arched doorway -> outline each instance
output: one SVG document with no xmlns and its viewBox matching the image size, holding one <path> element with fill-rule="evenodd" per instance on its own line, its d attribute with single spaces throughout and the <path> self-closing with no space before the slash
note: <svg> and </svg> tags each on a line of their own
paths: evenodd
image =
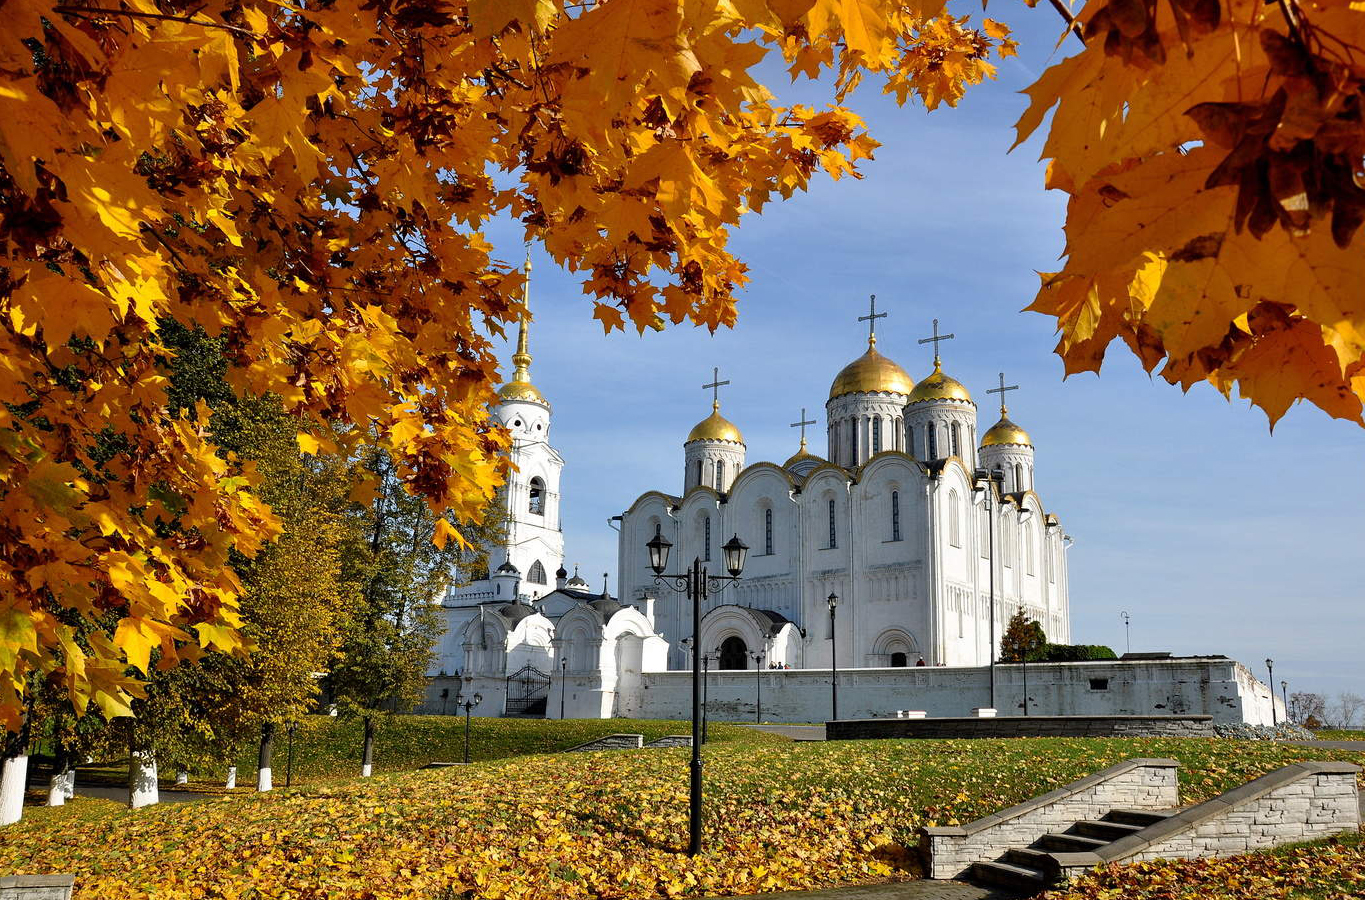
<svg viewBox="0 0 1365 900">
<path fill-rule="evenodd" d="M 724 670 L 742 670 L 747 669 L 748 657 L 747 645 L 743 639 L 737 636 L 732 636 L 725 639 L 720 646 L 720 654 L 718 668 Z"/>
<path fill-rule="evenodd" d="M 908 663 L 907 653 L 898 651 L 890 654 L 890 667 L 907 667 Z"/>
</svg>

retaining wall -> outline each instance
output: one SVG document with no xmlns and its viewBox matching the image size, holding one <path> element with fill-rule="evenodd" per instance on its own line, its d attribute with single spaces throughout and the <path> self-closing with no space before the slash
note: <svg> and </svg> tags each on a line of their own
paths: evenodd
<svg viewBox="0 0 1365 900">
<path fill-rule="evenodd" d="M 1050 737 L 1187 737 L 1214 736 L 1212 716 L 1195 716 L 1045 716 L 980 718 L 866 719 L 829 722 L 825 727 L 829 740 L 883 738 L 937 738 Z"/>
<path fill-rule="evenodd" d="M 74 882 L 74 875 L 22 875 L 0 877 L 0 900 L 71 900 Z"/>
<path fill-rule="evenodd" d="M 1304 762 L 1284 767 L 1090 853 L 1050 853 L 1062 877 L 1075 877 L 1096 865 L 1112 862 L 1135 862 L 1159 858 L 1194 858 L 1227 856 L 1357 830 L 1361 824 L 1357 777 L 1361 767 L 1346 762 Z"/>
<path fill-rule="evenodd" d="M 1077 821 L 1098 818 L 1115 808 L 1160 810 L 1178 806 L 1177 762 L 1169 759 L 1132 759 L 1116 765 L 992 815 L 958 827 L 934 827 L 921 830 L 927 878 L 949 879 L 963 876 L 974 862 L 996 858 L 1011 848 L 1025 847 L 1049 832 L 1063 830 Z"/>
<path fill-rule="evenodd" d="M 620 733 L 601 737 L 567 749 L 563 752 L 581 752 L 613 750 L 641 749 L 644 745 L 643 735 Z"/>
</svg>

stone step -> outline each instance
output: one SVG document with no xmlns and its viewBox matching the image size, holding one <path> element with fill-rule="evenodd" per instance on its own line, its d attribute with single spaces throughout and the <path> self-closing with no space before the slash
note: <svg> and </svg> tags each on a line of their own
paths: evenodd
<svg viewBox="0 0 1365 900">
<path fill-rule="evenodd" d="M 1132 809 L 1114 809 L 1102 817 L 1102 821 L 1142 826 L 1143 827 L 1162 821 L 1176 814 L 1176 811 L 1138 810 Z"/>
<path fill-rule="evenodd" d="M 1145 826 L 1108 821 L 1096 821 L 1078 821 L 1069 831 L 1084 836 L 1104 839 L 1108 843 L 1141 830 Z"/>
<path fill-rule="evenodd" d="M 1035 846 L 1044 851 L 1073 852 L 1088 852 L 1105 845 L 1111 841 L 1072 834 L 1051 833 L 1045 835 L 1035 842 Z"/>
<path fill-rule="evenodd" d="M 1027 848 L 1012 848 L 1006 852 L 1000 861 L 1046 873 L 1053 863 L 1047 851 Z"/>
<path fill-rule="evenodd" d="M 1049 881 L 1040 871 L 1006 862 L 996 861 L 992 862 L 976 862 L 971 866 L 970 881 L 1001 886 L 1033 892 L 1038 892 L 1049 886 Z"/>
</svg>

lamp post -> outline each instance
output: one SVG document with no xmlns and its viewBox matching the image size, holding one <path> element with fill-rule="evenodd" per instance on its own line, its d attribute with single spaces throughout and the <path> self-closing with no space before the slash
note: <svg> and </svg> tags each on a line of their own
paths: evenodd
<svg viewBox="0 0 1365 900">
<path fill-rule="evenodd" d="M 441 716 L 445 715 L 447 710 L 447 704 L 449 696 L 449 688 L 443 688 L 440 693 L 441 707 Z"/>
<path fill-rule="evenodd" d="M 655 580 L 686 596 L 692 605 L 693 669 L 692 700 L 692 749 L 690 761 L 689 810 L 689 835 L 688 856 L 695 856 L 701 849 L 702 785 L 701 730 L 701 666 L 700 633 L 701 605 L 713 590 L 718 594 L 741 576 L 747 557 L 748 547 L 735 535 L 722 548 L 724 563 L 729 576 L 710 575 L 699 557 L 695 557 L 687 572 L 665 575 L 672 543 L 662 536 L 661 527 L 646 545 Z"/>
<path fill-rule="evenodd" d="M 565 695 L 567 691 L 567 657 L 561 660 L 561 689 L 560 720 L 563 721 L 565 717 Z"/>
<path fill-rule="evenodd" d="M 1265 662 L 1269 673 L 1268 684 L 1270 686 L 1272 714 L 1272 726 L 1278 725 L 1277 718 L 1277 712 L 1273 700 L 1273 659 L 1267 658 Z"/>
<path fill-rule="evenodd" d="M 756 724 L 761 724 L 761 681 L 762 663 L 766 657 L 764 651 L 758 651 L 749 654 L 755 664 L 756 680 Z"/>
<path fill-rule="evenodd" d="M 702 659 L 702 689 L 701 726 L 702 744 L 707 743 L 709 736 L 709 677 L 710 663 L 714 658 L 718 663 L 718 654 L 703 652 Z"/>
<path fill-rule="evenodd" d="M 1287 695 L 1287 680 L 1281 680 L 1282 696 L 1286 710 L 1287 717 L 1291 722 L 1293 717 L 1290 715 L 1289 706 Z"/>
<path fill-rule="evenodd" d="M 996 686 L 995 665 L 996 651 L 995 574 L 994 544 L 995 526 L 993 511 L 994 507 L 994 485 L 1003 486 L 1004 472 L 999 467 L 988 471 L 983 468 L 975 471 L 975 481 L 986 482 L 981 489 L 988 522 L 988 562 L 989 604 L 988 608 L 989 622 L 989 674 L 990 708 L 996 708 Z"/>
<path fill-rule="evenodd" d="M 831 721 L 838 720 L 838 709 L 837 692 L 838 680 L 837 655 L 836 608 L 839 602 L 839 597 L 832 591 L 827 600 L 830 617 L 831 661 L 831 691 L 832 710 Z"/>
<path fill-rule="evenodd" d="M 290 787 L 292 783 L 293 740 L 298 726 L 298 722 L 292 721 L 287 726 L 287 750 L 286 773 L 286 788 Z"/>
<path fill-rule="evenodd" d="M 463 751 L 463 760 L 465 764 L 469 763 L 470 714 L 473 708 L 481 703 L 483 698 L 480 693 L 475 693 L 471 700 L 466 700 L 464 694 L 457 694 L 456 699 L 457 708 L 463 708 L 465 712 L 464 744 Z"/>
<path fill-rule="evenodd" d="M 1130 628 L 1130 615 L 1125 611 L 1121 611 L 1121 618 L 1125 626 L 1125 643 L 1126 653 L 1131 653 Z"/>
</svg>

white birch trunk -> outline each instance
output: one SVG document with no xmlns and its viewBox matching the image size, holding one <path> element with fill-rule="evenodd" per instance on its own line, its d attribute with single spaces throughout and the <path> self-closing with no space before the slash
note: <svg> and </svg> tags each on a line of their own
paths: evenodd
<svg viewBox="0 0 1365 900">
<path fill-rule="evenodd" d="M 273 789 L 272 776 L 272 771 L 270 767 L 262 767 L 258 769 L 257 778 L 257 791 L 262 792 L 267 792 Z"/>
<path fill-rule="evenodd" d="M 156 763 L 153 753 L 147 750 L 133 752 L 131 757 L 129 795 L 129 806 L 134 809 L 156 804 L 159 800 L 159 794 Z"/>
<path fill-rule="evenodd" d="M 372 764 L 366 763 L 362 765 L 362 776 L 367 778 L 372 776 Z"/>
<path fill-rule="evenodd" d="M 75 797 L 76 779 L 76 769 L 73 767 L 66 770 L 63 786 L 66 800 L 71 800 Z"/>
<path fill-rule="evenodd" d="M 49 785 L 47 804 L 50 807 L 64 806 L 67 798 L 66 789 L 66 772 L 60 772 L 51 776 Z"/>
<path fill-rule="evenodd" d="M 226 789 L 230 790 L 235 789 L 237 776 L 237 766 L 229 766 L 227 772 L 227 776 L 225 782 Z"/>
<path fill-rule="evenodd" d="M 27 772 L 28 758 L 26 754 L 5 760 L 0 775 L 0 826 L 18 822 L 21 818 Z"/>
<path fill-rule="evenodd" d="M 178 770 L 175 782 L 177 786 L 188 784 L 188 773 L 184 770 Z"/>
</svg>

